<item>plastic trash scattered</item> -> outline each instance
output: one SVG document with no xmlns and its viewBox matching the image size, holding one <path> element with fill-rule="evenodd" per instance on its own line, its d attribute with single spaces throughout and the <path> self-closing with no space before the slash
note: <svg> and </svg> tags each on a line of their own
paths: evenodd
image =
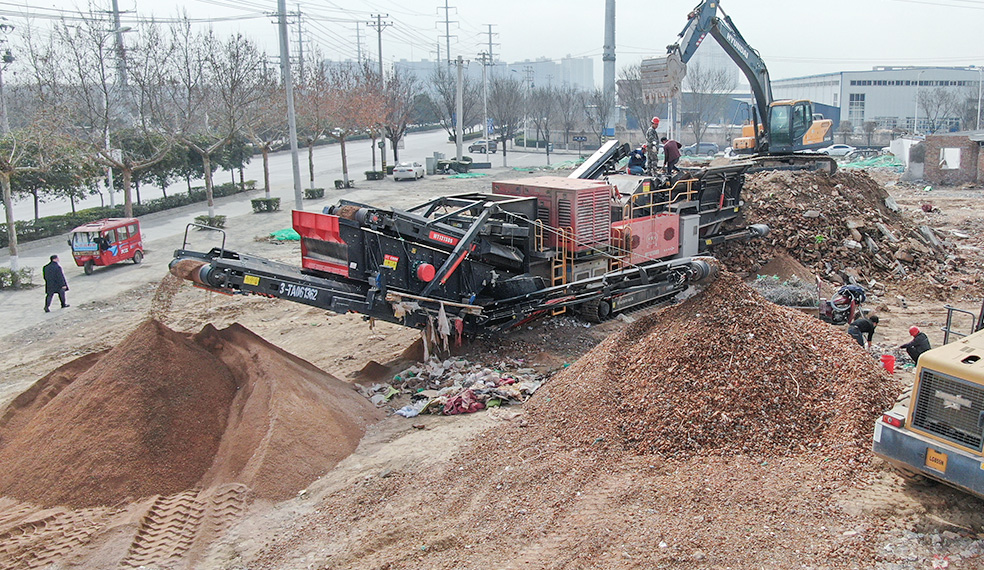
<svg viewBox="0 0 984 570">
<path fill-rule="evenodd" d="M 494 368 L 462 359 L 443 360 L 431 359 L 427 362 L 416 364 L 393 376 L 392 384 L 375 384 L 359 389 L 375 406 L 383 406 L 398 394 L 410 395 L 410 404 L 401 407 L 393 412 L 407 418 L 426 413 L 448 415 L 471 413 L 487 408 L 525 402 L 545 381 L 546 376 L 518 361 L 512 360 L 497 363 Z"/>
</svg>

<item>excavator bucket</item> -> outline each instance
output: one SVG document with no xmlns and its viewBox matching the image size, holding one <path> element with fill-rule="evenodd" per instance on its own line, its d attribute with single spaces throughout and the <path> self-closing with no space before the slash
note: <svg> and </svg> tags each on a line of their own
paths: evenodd
<svg viewBox="0 0 984 570">
<path fill-rule="evenodd" d="M 686 74 L 686 67 L 677 51 L 662 58 L 652 58 L 644 59 L 641 65 L 641 77 L 643 96 L 648 102 L 655 102 L 669 99 L 680 93 L 682 88 L 682 82 Z"/>
</svg>

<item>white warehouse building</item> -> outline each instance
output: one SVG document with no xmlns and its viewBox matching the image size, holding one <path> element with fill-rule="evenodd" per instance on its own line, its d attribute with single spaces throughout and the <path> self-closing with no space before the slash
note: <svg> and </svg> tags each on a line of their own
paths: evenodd
<svg viewBox="0 0 984 570">
<path fill-rule="evenodd" d="M 917 107 L 917 96 L 922 91 L 934 91 L 940 87 L 956 94 L 959 104 L 943 111 L 943 116 L 936 117 L 937 131 L 956 131 L 961 129 L 960 121 L 965 102 L 971 100 L 978 103 L 983 68 L 973 67 L 877 67 L 868 71 L 847 71 L 771 81 L 774 99 L 805 99 L 839 108 L 841 122 L 848 121 L 858 131 L 865 122 L 876 122 L 879 128 L 899 129 L 915 133 L 924 133 L 931 129 L 932 122 L 923 107 Z"/>
</svg>

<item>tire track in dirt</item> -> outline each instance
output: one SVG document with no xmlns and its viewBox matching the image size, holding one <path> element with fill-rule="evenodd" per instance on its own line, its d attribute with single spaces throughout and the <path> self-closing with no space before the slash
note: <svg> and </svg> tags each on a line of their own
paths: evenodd
<svg viewBox="0 0 984 570">
<path fill-rule="evenodd" d="M 218 538 L 237 520 L 245 513 L 248 487 L 241 484 L 229 484 L 205 490 L 194 489 L 174 495 L 158 497 L 141 520 L 139 529 L 121 566 L 136 568 L 144 566 L 189 566 L 195 550 L 204 549 Z"/>
<path fill-rule="evenodd" d="M 563 529 L 562 533 L 552 532 L 521 552 L 517 558 L 505 566 L 503 570 L 521 570 L 564 567 L 585 551 L 580 536 L 597 536 L 605 534 L 601 529 L 610 525 L 611 507 L 625 488 L 629 485 L 631 473 L 597 473 L 595 478 L 591 480 L 590 484 L 583 487 L 567 515 L 561 518 L 553 525 L 553 529 Z"/>
<path fill-rule="evenodd" d="M 158 497 L 141 520 L 139 528 L 121 565 L 125 567 L 137 568 L 142 566 L 165 565 L 183 557 L 192 545 L 205 515 L 206 503 L 199 499 L 199 489 L 193 489 L 177 494 Z"/>
<path fill-rule="evenodd" d="M 10 521 L 20 518 L 20 522 L 0 532 L 0 567 L 7 569 L 26 569 L 43 567 L 71 556 L 77 555 L 105 527 L 109 510 L 104 508 L 69 510 L 60 509 L 37 511 L 23 504 L 19 504 L 0 512 L 0 519 Z M 25 508 L 35 512 L 25 516 Z"/>
</svg>

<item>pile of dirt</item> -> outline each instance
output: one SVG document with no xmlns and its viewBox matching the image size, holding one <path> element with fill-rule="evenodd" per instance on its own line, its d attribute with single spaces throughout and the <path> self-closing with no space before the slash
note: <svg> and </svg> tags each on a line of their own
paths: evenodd
<svg viewBox="0 0 984 570">
<path fill-rule="evenodd" d="M 667 458 L 700 454 L 755 454 L 767 457 L 806 453 L 822 456 L 858 457 L 867 451 L 874 419 L 891 404 L 898 391 L 896 383 L 845 334 L 799 312 L 772 305 L 731 273 L 725 272 L 701 294 L 634 323 L 623 332 L 612 336 L 542 388 L 528 405 L 531 428 L 545 438 L 560 437 L 566 446 L 595 448 L 610 453 L 656 454 Z"/>
<path fill-rule="evenodd" d="M 279 569 L 321 554 L 330 568 L 478 568 L 491 559 L 508 568 L 793 568 L 814 566 L 822 559 L 824 568 L 872 567 L 878 553 L 871 525 L 838 507 L 837 497 L 867 465 L 874 418 L 890 405 L 897 392 L 893 379 L 844 334 L 809 317 L 768 304 L 733 275 L 724 274 L 700 295 L 637 321 L 623 332 L 612 335 L 540 389 L 518 414 L 504 409 L 497 425 L 460 449 L 441 472 L 392 472 L 331 493 L 331 509 L 319 509 L 265 545 L 256 566 Z M 413 505 L 412 513 L 397 505 Z"/>
<path fill-rule="evenodd" d="M 743 218 L 746 223 L 766 223 L 771 229 L 771 234 L 763 240 L 727 244 L 713 253 L 734 270 L 754 275 L 760 267 L 781 253 L 788 252 L 818 275 L 837 283 L 858 282 L 866 286 L 874 281 L 898 280 L 913 272 L 943 281 L 954 268 L 948 254 L 953 248 L 926 226 L 917 226 L 905 216 L 883 188 L 864 171 L 839 171 L 833 175 L 798 171 L 771 171 L 748 175 L 743 192 Z"/>
<path fill-rule="evenodd" d="M 0 494 L 39 504 L 81 507 L 113 504 L 146 496 L 172 494 L 194 487 L 238 482 L 249 485 L 258 496 L 276 499 L 290 497 L 354 450 L 368 423 L 379 419 L 379 413 L 345 383 L 270 344 L 237 324 L 221 331 L 209 326 L 194 336 L 174 332 L 158 322 L 149 319 L 110 351 L 73 361 L 46 376 L 12 402 L 0 417 Z"/>
</svg>

